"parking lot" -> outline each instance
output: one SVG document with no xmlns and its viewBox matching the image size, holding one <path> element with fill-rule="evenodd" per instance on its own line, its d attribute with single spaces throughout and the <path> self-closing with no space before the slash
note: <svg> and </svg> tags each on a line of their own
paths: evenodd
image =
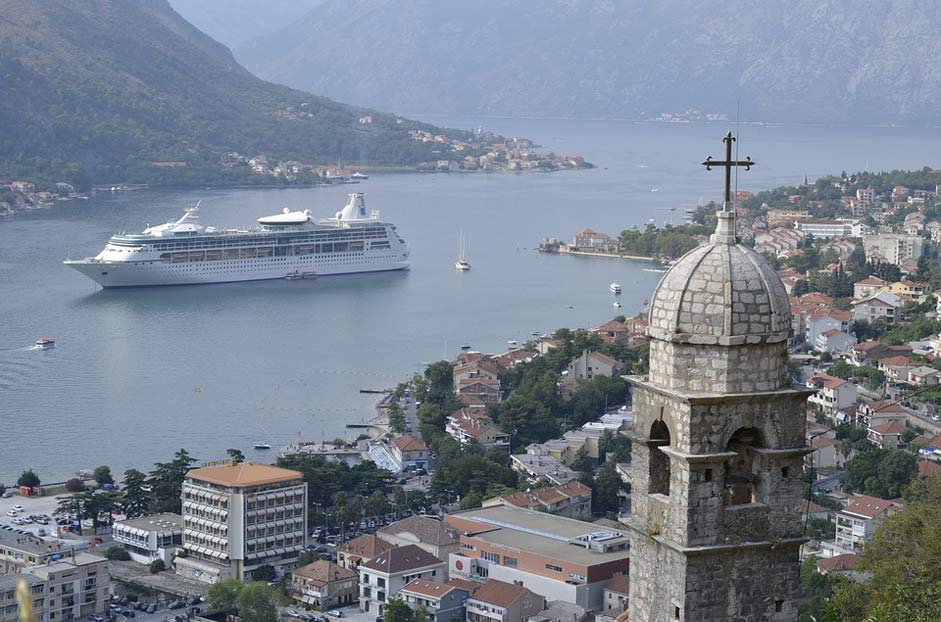
<svg viewBox="0 0 941 622">
<path fill-rule="evenodd" d="M 47 535 L 54 536 L 58 533 L 54 518 L 54 512 L 59 508 L 58 503 L 61 497 L 46 496 L 40 497 L 23 497 L 14 493 L 10 498 L 0 498 L 0 525 L 6 525 L 37 535 L 40 528 L 44 528 Z M 26 517 L 32 514 L 41 515 L 46 515 L 53 518 L 48 525 L 30 523 L 22 525 L 13 525 L 13 517 L 6 514 L 13 509 L 14 504 L 22 506 L 22 511 L 18 512 L 18 517 Z"/>
</svg>

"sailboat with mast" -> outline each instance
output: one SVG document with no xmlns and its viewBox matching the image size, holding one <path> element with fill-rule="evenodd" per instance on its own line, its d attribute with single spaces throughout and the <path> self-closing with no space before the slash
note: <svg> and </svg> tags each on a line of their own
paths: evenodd
<svg viewBox="0 0 941 622">
<path fill-rule="evenodd" d="M 459 253 L 459 257 L 455 264 L 455 269 L 462 271 L 468 271 L 471 267 L 469 263 L 466 259 L 466 248 L 463 230 L 461 230 L 460 236 Z"/>
</svg>

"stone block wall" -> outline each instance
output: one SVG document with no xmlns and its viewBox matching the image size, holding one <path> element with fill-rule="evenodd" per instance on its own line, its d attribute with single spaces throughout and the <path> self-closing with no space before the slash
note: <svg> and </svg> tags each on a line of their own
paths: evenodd
<svg viewBox="0 0 941 622">
<path fill-rule="evenodd" d="M 786 342 L 747 344 L 723 347 L 693 343 L 653 340 L 650 344 L 650 368 L 649 379 L 656 386 L 685 392 L 726 393 L 742 393 L 776 390 L 790 385 Z"/>
</svg>

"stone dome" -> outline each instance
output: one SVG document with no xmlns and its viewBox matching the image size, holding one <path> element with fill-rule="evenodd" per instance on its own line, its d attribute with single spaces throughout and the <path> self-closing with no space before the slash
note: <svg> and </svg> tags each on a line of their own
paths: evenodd
<svg viewBox="0 0 941 622">
<path fill-rule="evenodd" d="M 787 340 L 791 330 L 791 314 L 788 296 L 780 279 L 764 258 L 752 249 L 738 243 L 734 234 L 733 215 L 727 212 L 718 212 L 719 222 L 711 243 L 692 250 L 679 259 L 662 278 L 651 300 L 648 335 L 658 340 L 697 344 L 737 345 L 748 343 L 778 342 Z"/>
</svg>

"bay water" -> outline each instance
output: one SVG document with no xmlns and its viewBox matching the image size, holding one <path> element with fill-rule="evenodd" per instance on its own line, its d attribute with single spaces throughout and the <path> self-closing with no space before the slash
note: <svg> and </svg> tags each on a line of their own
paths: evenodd
<svg viewBox="0 0 941 622">
<path fill-rule="evenodd" d="M 322 188 L 158 190 L 100 195 L 0 221 L 0 481 L 12 483 L 23 469 L 32 468 L 46 481 L 61 481 L 79 469 L 108 463 L 118 475 L 129 466 L 145 470 L 183 446 L 201 460 L 221 458 L 229 447 L 241 448 L 249 458 L 272 459 L 278 448 L 296 439 L 327 440 L 347 433 L 345 425 L 371 419 L 376 396 L 358 391 L 394 386 L 433 360 L 455 356 L 465 344 L 486 352 L 505 351 L 508 342 L 562 327 L 592 327 L 618 314 L 637 314 L 662 275 L 645 262 L 538 254 L 534 249 L 544 236 L 568 239 L 585 226 L 614 235 L 633 224 L 681 222 L 684 209 L 721 197 L 722 171 L 706 172 L 700 163 L 708 155 L 723 156 L 724 125 L 584 121 L 432 118 L 428 121 L 469 128 L 482 126 L 506 134 L 533 138 L 548 151 L 581 155 L 598 165 L 596 169 L 545 174 L 376 174 L 360 185 Z M 198 286 L 104 290 L 61 263 L 63 259 L 96 255 L 112 233 L 168 221 L 199 200 L 203 225 L 244 226 L 283 209 L 309 209 L 318 218 L 338 212 L 350 190 L 367 192 L 367 205 L 395 224 L 411 249 L 411 270 L 403 272 L 326 277 L 312 281 L 279 281 Z M 739 157 L 752 156 L 758 166 L 738 176 L 738 187 L 753 191 L 843 171 L 917 168 L 937 162 L 939 129 L 845 128 L 746 125 L 740 128 Z M 469 273 L 454 270 L 461 229 L 466 238 Z M 608 283 L 623 284 L 622 309 L 613 308 Z M 55 349 L 38 351 L 33 342 L 44 335 L 57 339 Z M 272 451 L 254 451 L 254 443 L 271 443 Z"/>
</svg>

